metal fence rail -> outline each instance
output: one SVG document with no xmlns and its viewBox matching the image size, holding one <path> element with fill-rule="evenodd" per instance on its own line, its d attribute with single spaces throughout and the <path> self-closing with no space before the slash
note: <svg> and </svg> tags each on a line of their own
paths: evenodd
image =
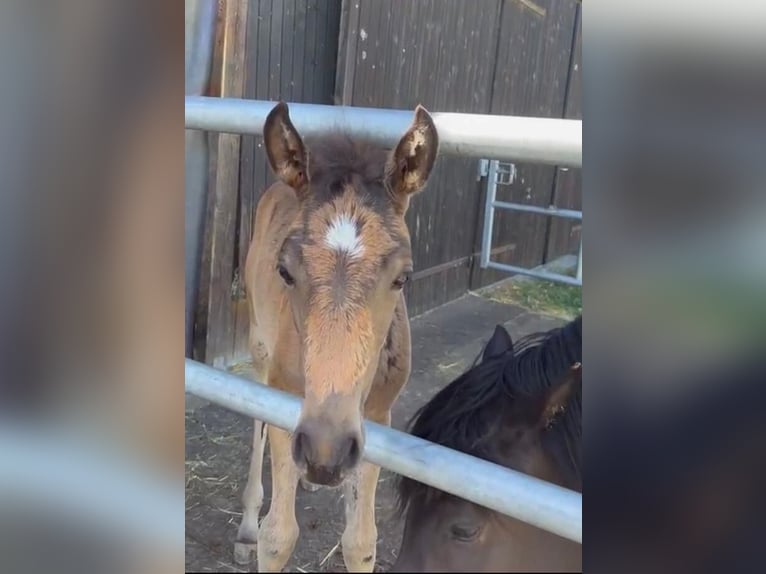
<svg viewBox="0 0 766 574">
<path fill-rule="evenodd" d="M 580 167 L 582 163 L 582 120 L 433 112 L 432 116 L 439 133 L 441 152 L 468 157 L 505 159 L 517 161 L 573 167 Z M 340 128 L 353 136 L 391 147 L 399 140 L 412 121 L 412 110 L 401 110 L 290 103 L 290 116 L 298 131 L 305 136 L 319 135 Z M 187 129 L 261 135 L 265 118 L 276 102 L 196 96 L 187 96 L 185 102 L 185 124 Z"/>
<path fill-rule="evenodd" d="M 497 160 L 490 160 L 485 163 L 487 172 L 479 174 L 487 177 L 484 219 L 480 264 L 482 268 L 491 268 L 515 274 L 519 274 L 541 279 L 582 287 L 582 241 L 578 250 L 576 272 L 575 277 L 549 271 L 542 268 L 532 269 L 491 260 L 493 230 L 495 210 L 504 210 L 522 212 L 582 221 L 582 211 L 566 209 L 560 209 L 554 206 L 544 207 L 496 200 L 498 185 L 507 185 L 512 184 L 517 170 L 513 164 L 505 164 Z"/>
<path fill-rule="evenodd" d="M 390 470 L 580 543 L 582 539 L 582 496 L 575 492 L 383 426 L 366 421 L 364 459 Z M 582 167 L 582 121 L 573 120 L 447 113 L 432 113 L 440 138 L 440 151 L 447 154 L 574 167 Z M 235 411 L 290 431 L 295 430 L 302 400 L 294 396 L 219 370 L 186 358 L 185 371 L 186 391 Z M 303 136 L 314 136 L 340 129 L 353 136 L 387 146 L 393 146 L 411 124 L 413 111 L 305 104 L 290 104 L 291 119 Z M 185 123 L 187 129 L 261 135 L 265 118 L 276 102 L 186 96 Z M 574 212 L 560 210 L 559 216 L 578 218 Z M 493 198 L 491 208 L 509 208 Z"/>
<path fill-rule="evenodd" d="M 366 440 L 363 457 L 370 462 L 577 542 L 582 543 L 582 496 L 575 492 L 474 457 L 423 440 L 381 425 L 365 421 Z M 185 381 L 186 391 L 242 414 L 248 415 L 280 428 L 293 431 L 297 423 L 301 406 L 300 398 L 222 371 L 186 358 L 185 369 Z"/>
</svg>

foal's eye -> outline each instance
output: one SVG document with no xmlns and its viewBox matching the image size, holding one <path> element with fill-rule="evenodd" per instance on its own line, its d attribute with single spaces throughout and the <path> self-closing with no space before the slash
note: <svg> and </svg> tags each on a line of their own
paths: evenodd
<svg viewBox="0 0 766 574">
<path fill-rule="evenodd" d="M 402 289 L 405 284 L 410 280 L 411 272 L 404 272 L 395 279 L 392 285 L 393 289 Z"/>
<path fill-rule="evenodd" d="M 294 279 L 287 270 L 285 266 L 281 264 L 277 265 L 277 270 L 286 285 L 290 286 L 294 285 L 295 281 Z"/>
<path fill-rule="evenodd" d="M 465 542 L 473 541 L 479 533 L 480 529 L 479 525 L 469 525 L 453 524 L 450 528 L 450 534 L 453 539 Z"/>
</svg>

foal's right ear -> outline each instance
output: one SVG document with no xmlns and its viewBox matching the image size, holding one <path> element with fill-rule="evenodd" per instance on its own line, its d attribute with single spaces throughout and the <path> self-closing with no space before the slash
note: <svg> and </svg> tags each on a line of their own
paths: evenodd
<svg viewBox="0 0 766 574">
<path fill-rule="evenodd" d="M 309 182 L 308 173 L 308 154 L 299 134 L 290 120 L 288 107 L 286 103 L 280 101 L 271 111 L 265 121 L 263 132 L 266 151 L 271 167 L 278 178 L 286 184 L 293 188 L 300 198 L 307 191 Z"/>
<path fill-rule="evenodd" d="M 496 357 L 513 350 L 513 345 L 511 337 L 505 328 L 501 325 L 497 325 L 491 338 L 484 349 L 482 360 L 484 361 Z"/>
<path fill-rule="evenodd" d="M 435 162 L 439 146 L 438 134 L 432 118 L 428 112 L 422 105 L 418 105 L 415 111 L 415 116 L 412 123 L 388 158 L 385 170 L 387 185 L 391 191 L 401 213 L 405 212 L 409 204 L 410 196 L 422 190 L 429 177 Z"/>
</svg>

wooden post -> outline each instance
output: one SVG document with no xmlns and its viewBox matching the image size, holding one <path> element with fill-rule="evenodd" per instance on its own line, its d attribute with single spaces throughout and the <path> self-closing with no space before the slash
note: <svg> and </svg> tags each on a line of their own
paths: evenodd
<svg viewBox="0 0 766 574">
<path fill-rule="evenodd" d="M 205 361 L 217 367 L 224 367 L 232 356 L 235 332 L 236 290 L 233 284 L 235 267 L 234 252 L 238 220 L 237 216 L 239 197 L 239 168 L 241 135 L 220 133 L 218 137 L 212 221 L 210 231 L 210 275 L 208 295 L 208 312 Z M 247 29 L 248 0 L 232 0 L 220 3 L 226 8 L 223 15 L 223 40 L 220 91 L 222 97 L 239 98 L 244 96 L 245 76 L 245 45 Z"/>
</svg>

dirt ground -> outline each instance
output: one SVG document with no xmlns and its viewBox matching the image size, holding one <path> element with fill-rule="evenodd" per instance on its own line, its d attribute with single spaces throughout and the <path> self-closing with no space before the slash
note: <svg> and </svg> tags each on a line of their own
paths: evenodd
<svg viewBox="0 0 766 574">
<path fill-rule="evenodd" d="M 247 569 L 233 562 L 233 545 L 241 515 L 241 497 L 245 484 L 251 448 L 252 421 L 247 418 L 188 395 L 186 415 L 186 570 L 192 572 L 238 572 L 257 571 L 255 562 Z M 412 320 L 413 367 L 410 381 L 394 408 L 393 427 L 403 429 L 413 413 L 441 388 L 464 370 L 474 359 L 496 324 L 505 324 L 514 339 L 534 331 L 549 329 L 563 324 L 564 319 L 532 312 L 518 306 L 474 295 L 469 295 Z M 296 506 L 300 536 L 287 570 L 291 572 L 345 572 L 339 544 L 344 525 L 342 490 L 321 490 L 310 494 L 299 487 Z M 394 562 L 401 537 L 402 523 L 394 514 L 393 474 L 383 469 L 380 476 L 376 502 L 378 535 L 376 571 L 387 571 Z M 267 449 L 264 479 L 265 498 L 261 515 L 267 512 L 270 500 L 271 482 Z"/>
</svg>

